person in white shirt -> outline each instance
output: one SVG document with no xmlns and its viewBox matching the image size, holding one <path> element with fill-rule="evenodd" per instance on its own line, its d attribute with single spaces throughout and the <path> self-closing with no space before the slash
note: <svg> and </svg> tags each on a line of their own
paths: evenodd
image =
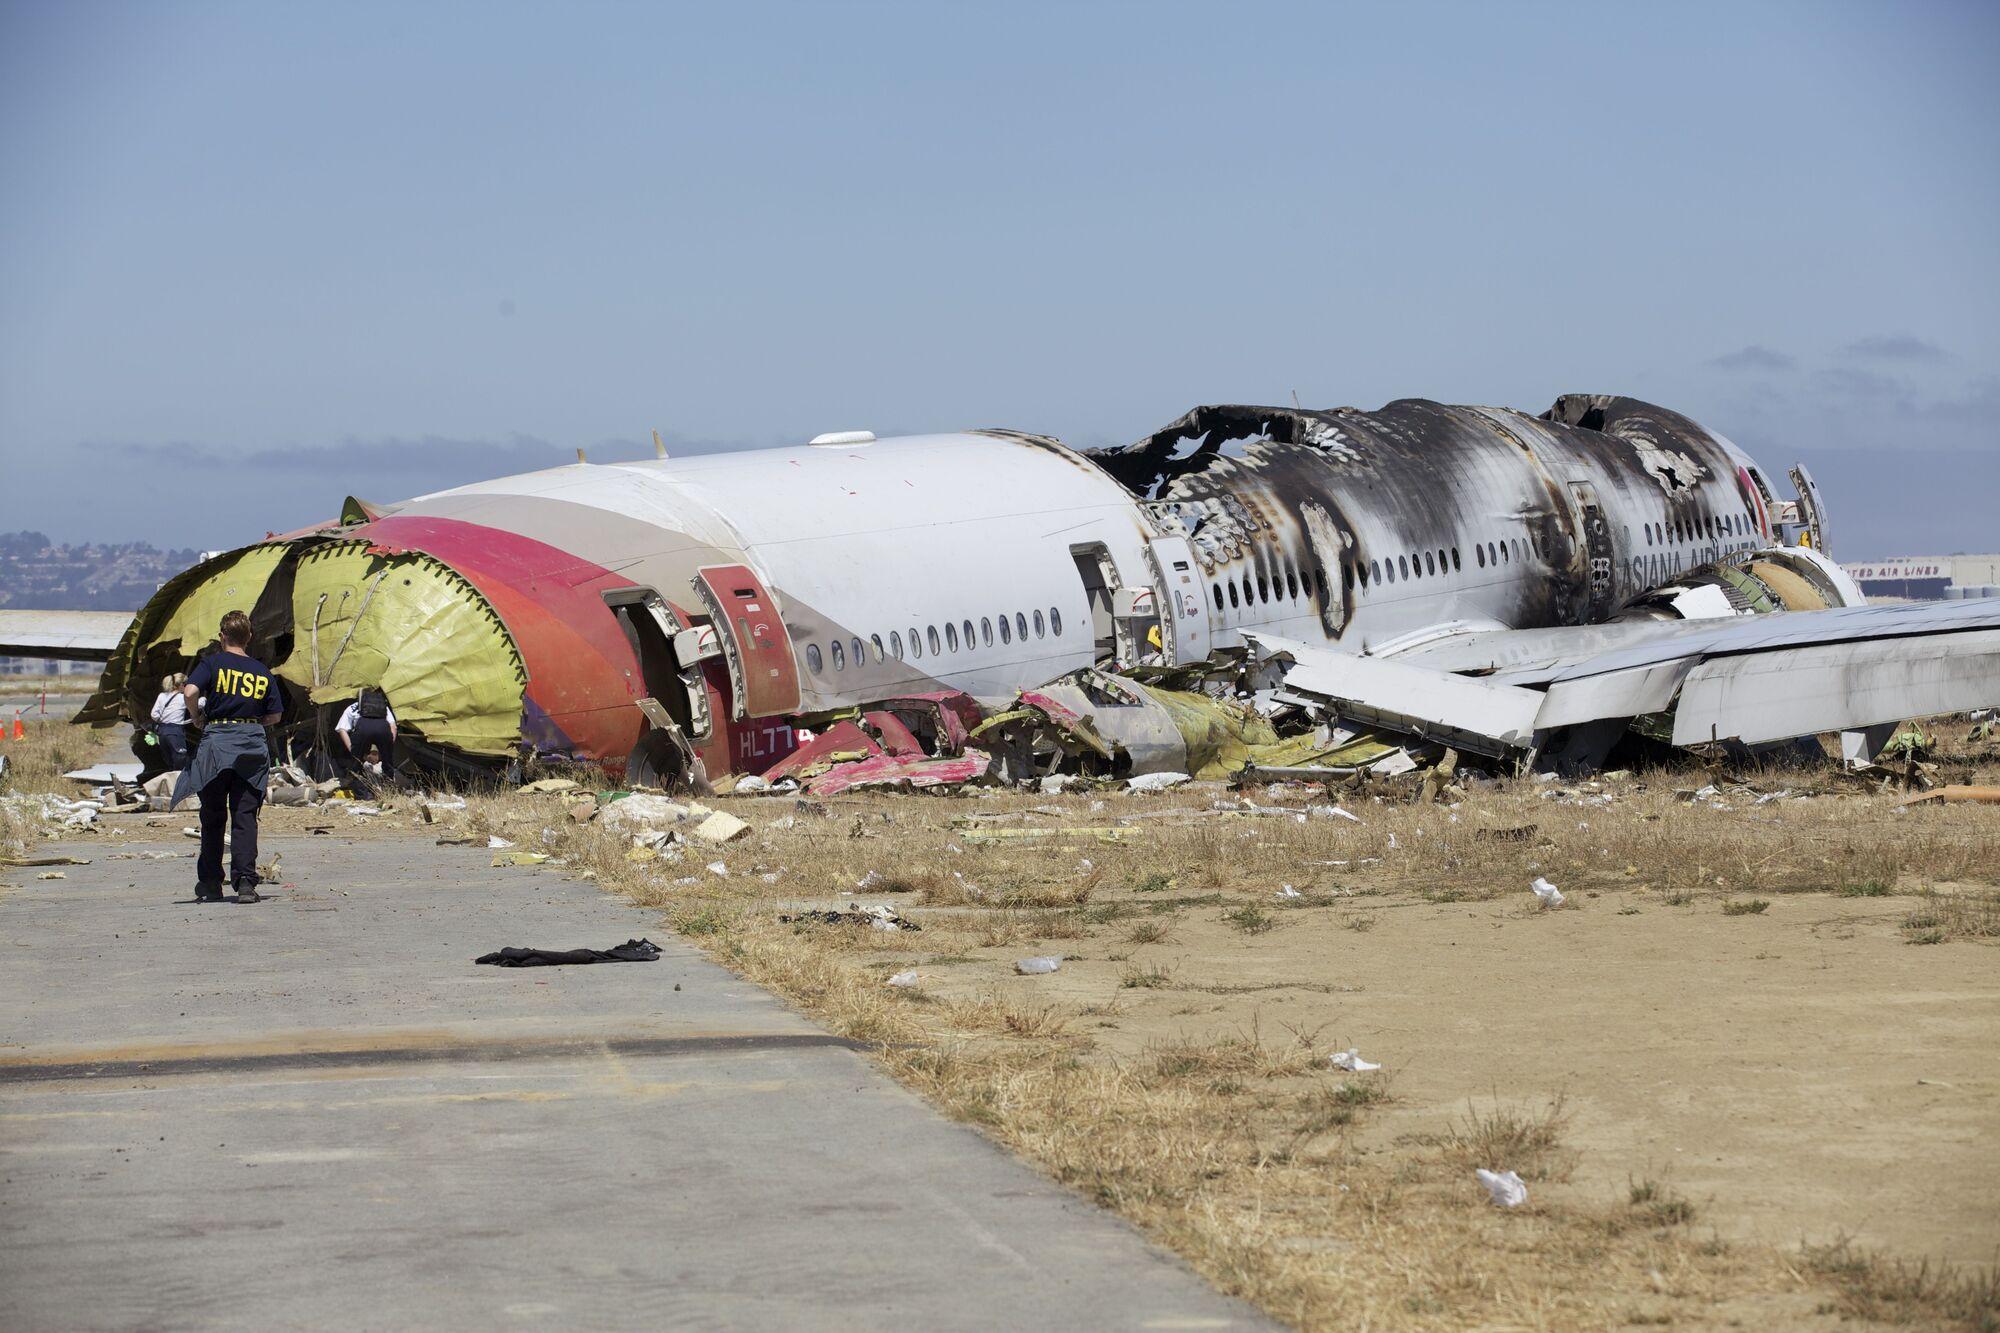
<svg viewBox="0 0 2000 1333">
<path fill-rule="evenodd" d="M 162 690 L 152 707 L 150 715 L 161 744 L 166 753 L 167 769 L 175 771 L 186 769 L 189 757 L 188 726 L 190 720 L 186 699 L 182 693 L 187 677 L 183 674 L 175 673 L 162 678 Z"/>
<path fill-rule="evenodd" d="M 372 687 L 362 689 L 358 698 L 347 706 L 340 716 L 335 729 L 341 744 L 340 759 L 350 773 L 360 774 L 362 765 L 371 749 L 379 753 L 383 778 L 392 778 L 394 773 L 394 750 L 397 733 L 396 717 L 383 691 Z"/>
</svg>

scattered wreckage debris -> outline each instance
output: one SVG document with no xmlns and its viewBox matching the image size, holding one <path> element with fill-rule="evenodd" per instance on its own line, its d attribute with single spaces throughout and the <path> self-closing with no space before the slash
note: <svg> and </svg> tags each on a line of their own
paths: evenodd
<svg viewBox="0 0 2000 1333">
<path fill-rule="evenodd" d="M 921 931 L 922 926 L 887 906 L 865 907 L 851 902 L 845 910 L 815 909 L 780 915 L 780 923 L 800 925 L 841 925 L 858 926 L 880 931 Z"/>
<path fill-rule="evenodd" d="M 916 790 L 956 787 L 985 778 L 991 766 L 991 755 L 967 743 L 983 712 L 970 696 L 957 691 L 893 696 L 861 710 L 821 719 L 821 728 L 785 758 L 761 774 L 758 790 L 774 790 L 789 782 L 801 784 L 809 794 L 822 797 L 867 787 L 900 787 Z"/>
</svg>

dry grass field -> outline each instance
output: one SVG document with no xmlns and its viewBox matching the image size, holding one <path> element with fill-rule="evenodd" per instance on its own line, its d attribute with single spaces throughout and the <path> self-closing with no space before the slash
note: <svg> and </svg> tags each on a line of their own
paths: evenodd
<svg viewBox="0 0 2000 1333">
<path fill-rule="evenodd" d="M 1396 791 L 1335 793 L 1354 821 L 1326 813 L 1327 792 L 1195 784 L 1164 793 L 852 795 L 804 805 L 784 796 L 716 799 L 754 827 L 745 840 L 645 861 L 603 823 L 572 823 L 559 797 L 504 794 L 422 825 L 408 800 L 366 827 L 366 837 L 498 832 L 661 912 L 680 933 L 837 1031 L 878 1044 L 878 1059 L 909 1087 L 1145 1229 L 1219 1285 L 1299 1327 L 2000 1327 L 2000 1160 L 1991 1149 L 2000 1126 L 2000 806 L 1917 804 L 1813 770 L 1774 772 L 1695 798 L 1714 776 L 1691 767 L 1574 784 L 1516 780 L 1476 788 L 1458 805 L 1418 805 Z M 1965 742 L 1963 721 L 1940 720 L 1948 779 L 2000 782 L 2000 742 Z M 783 915 L 850 904 L 889 905 L 921 930 L 781 921 Z M 1516 1170 L 1529 1200 L 1511 1211 L 1493 1205 L 1473 1173 Z M 1353 1047 L 1380 1071 L 1344 1073 L 1328 1057 Z M 1539 875 L 1561 887 L 1564 905 L 1543 908 L 1528 886 Z M 1061 956 L 1055 974 L 1017 975 L 1015 959 Z M 273 827 L 326 820 L 320 812 L 272 811 Z"/>
<path fill-rule="evenodd" d="M 804 807 L 787 798 L 720 799 L 757 833 L 721 848 L 691 846 L 680 860 L 629 861 L 627 842 L 534 796 L 476 802 L 471 826 L 546 847 L 612 889 L 663 909 L 678 931 L 843 1034 L 881 1043 L 881 1060 L 912 1088 L 1148 1230 L 1224 1287 L 1303 1327 L 1894 1325 L 1992 1327 L 2000 1322 L 2000 1168 L 1990 1147 L 2000 1123 L 2000 808 L 1922 804 L 1797 770 L 1690 800 L 1710 777 L 1696 768 L 1579 784 L 1506 781 L 1447 808 L 1355 791 L 1336 798 L 1359 822 L 1318 812 L 1326 793 L 1194 785 L 1165 794 L 860 796 Z M 782 922 L 784 914 L 849 904 L 890 905 L 922 930 Z M 1960 781 L 2000 779 L 2000 746 L 1958 744 L 1945 766 Z M 1520 1173 L 1530 1200 L 1511 1212 L 1487 1201 L 1476 1167 Z M 1382 1070 L 1344 1074 L 1328 1058 L 1351 1047 Z M 1563 889 L 1563 907 L 1544 909 L 1528 887 L 1540 875 Z M 1056 974 L 1016 975 L 1015 959 L 1061 955 Z"/>
</svg>

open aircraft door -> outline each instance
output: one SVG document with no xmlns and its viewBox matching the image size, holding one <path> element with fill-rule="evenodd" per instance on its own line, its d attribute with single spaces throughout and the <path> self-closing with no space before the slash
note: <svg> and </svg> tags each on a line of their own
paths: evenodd
<svg viewBox="0 0 2000 1333">
<path fill-rule="evenodd" d="M 694 592 L 713 619 L 732 686 L 732 716 L 737 719 L 789 714 L 799 711 L 801 696 L 796 661 L 778 606 L 756 574 L 744 565 L 723 565 L 700 568 L 692 582 Z"/>
<path fill-rule="evenodd" d="M 1188 539 L 1175 535 L 1153 537 L 1146 548 L 1156 594 L 1164 659 L 1171 663 L 1196 662 L 1208 657 L 1212 649 L 1209 615 L 1199 568 Z"/>
</svg>

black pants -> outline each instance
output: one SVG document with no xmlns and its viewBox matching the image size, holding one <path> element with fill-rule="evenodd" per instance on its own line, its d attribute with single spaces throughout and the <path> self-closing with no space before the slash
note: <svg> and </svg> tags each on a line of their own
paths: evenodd
<svg viewBox="0 0 2000 1333">
<path fill-rule="evenodd" d="M 362 771 L 363 759 L 372 746 L 381 754 L 383 778 L 386 782 L 394 778 L 394 740 L 390 726 L 385 719 L 358 719 L 348 734 L 352 742 L 351 751 L 343 756 L 343 762 L 347 764 L 350 770 L 358 774 Z"/>
<path fill-rule="evenodd" d="M 256 868 L 259 814 L 264 794 L 234 771 L 224 771 L 199 792 L 200 851 L 196 870 L 199 886 L 219 886 L 224 882 L 222 861 L 225 823 L 229 827 L 230 861 L 229 882 L 237 889 L 256 886 L 259 880 Z"/>
</svg>

